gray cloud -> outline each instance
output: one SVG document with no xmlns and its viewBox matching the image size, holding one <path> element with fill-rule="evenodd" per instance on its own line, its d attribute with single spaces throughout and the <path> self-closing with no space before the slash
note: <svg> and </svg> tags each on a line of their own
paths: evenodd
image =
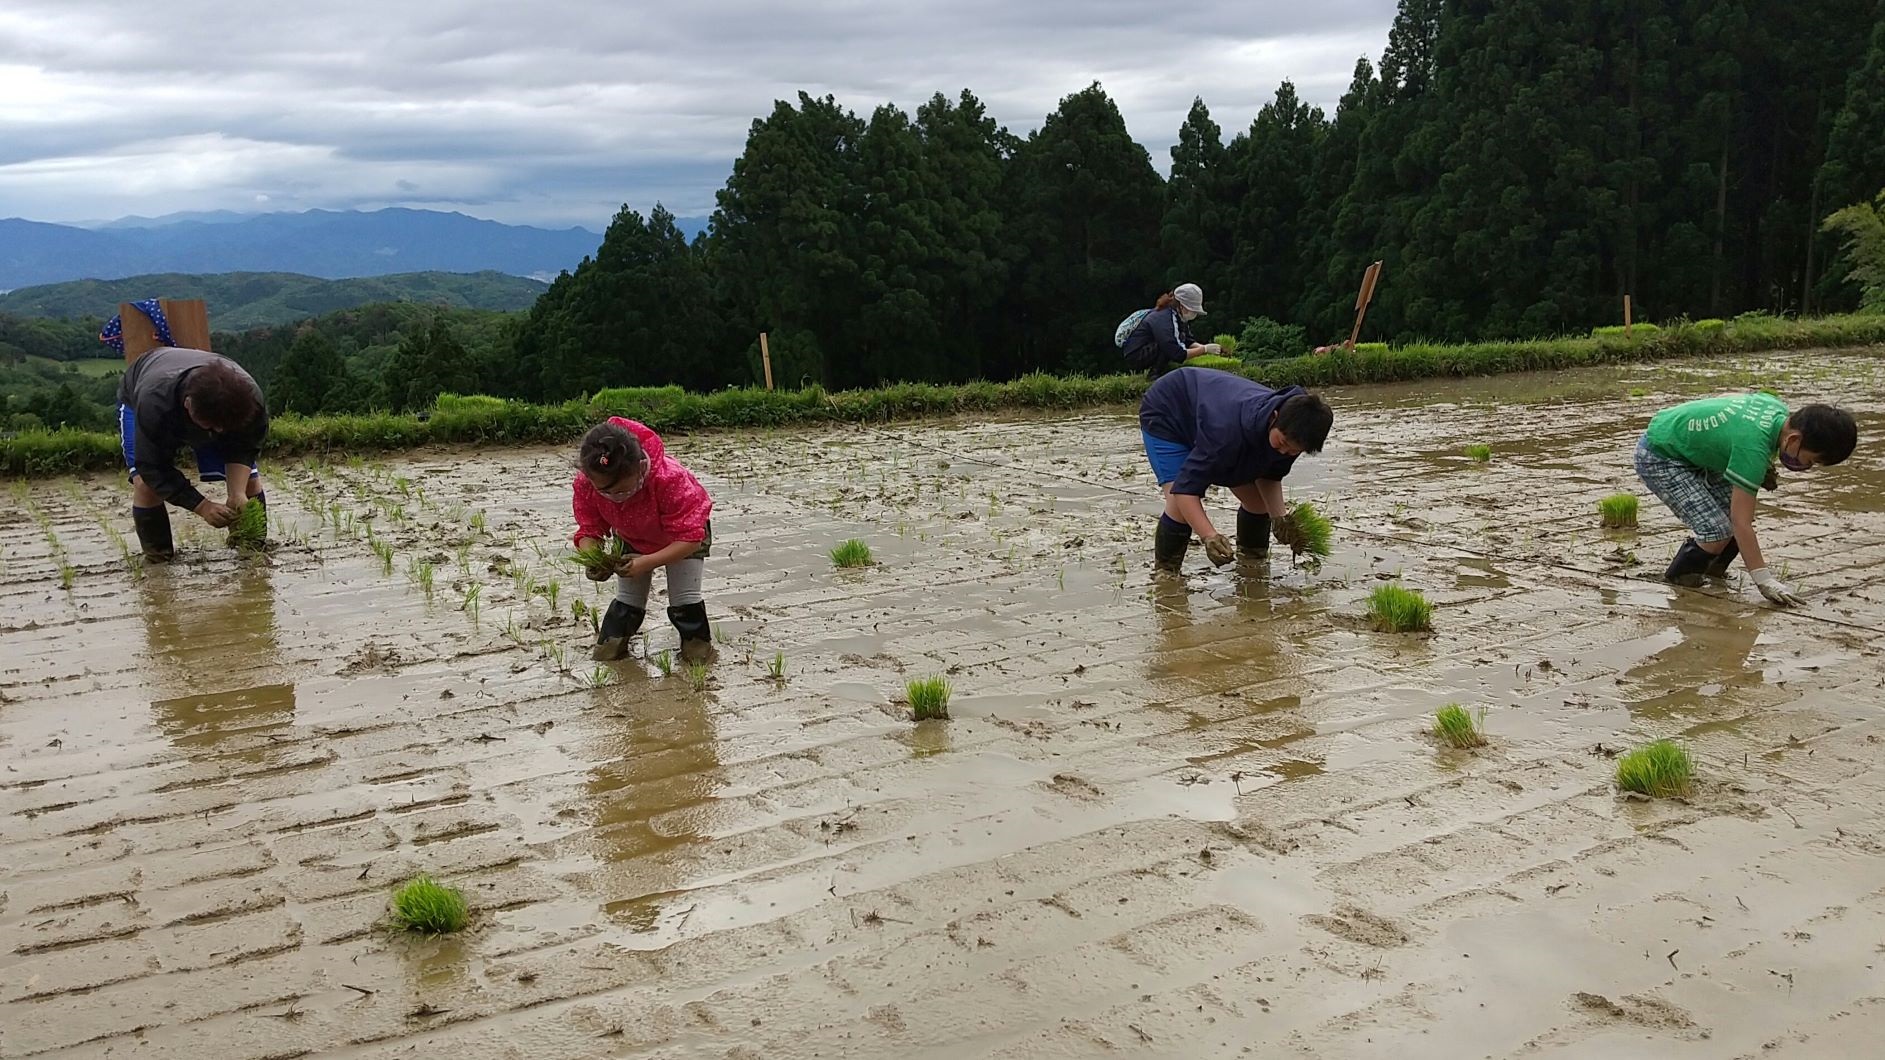
<svg viewBox="0 0 1885 1060">
<path fill-rule="evenodd" d="M 707 213 L 751 123 L 780 98 L 831 94 L 863 115 L 884 101 L 912 108 L 936 92 L 975 91 L 996 118 L 1020 134 L 1036 128 L 1061 97 L 1099 80 L 1118 102 L 1131 130 L 1161 164 L 1193 97 L 1202 96 L 1228 134 L 1245 126 L 1285 77 L 1309 100 L 1332 110 L 1359 55 L 1379 56 L 1395 0 L 1326 0 L 1317 4 L 1206 0 L 1175 8 L 1119 0 L 925 3 L 849 0 L 785 4 L 716 0 L 671 5 L 601 4 L 591 0 L 410 0 L 307 0 L 297 5 L 234 4 L 224 0 L 170 0 L 161 13 L 133 0 L 10 0 L 0 11 L 0 171 L 0 215 L 69 221 L 193 209 L 287 209 L 426 205 L 514 222 L 600 227 L 623 201 L 644 210 L 660 199 L 679 215 Z"/>
</svg>

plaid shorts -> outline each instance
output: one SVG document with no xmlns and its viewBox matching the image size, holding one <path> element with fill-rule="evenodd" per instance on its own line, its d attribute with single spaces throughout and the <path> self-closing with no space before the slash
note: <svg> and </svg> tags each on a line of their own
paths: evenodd
<svg viewBox="0 0 1885 1060">
<path fill-rule="evenodd" d="M 1712 542 L 1734 537 L 1730 515 L 1733 486 L 1723 475 L 1659 455 L 1650 449 L 1645 438 L 1636 447 L 1634 460 L 1637 474 L 1646 487 L 1669 508 L 1691 530 L 1698 542 Z"/>
</svg>

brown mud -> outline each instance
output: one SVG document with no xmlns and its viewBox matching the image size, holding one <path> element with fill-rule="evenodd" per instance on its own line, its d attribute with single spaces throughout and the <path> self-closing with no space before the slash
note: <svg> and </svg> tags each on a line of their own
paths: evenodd
<svg viewBox="0 0 1885 1060">
<path fill-rule="evenodd" d="M 0 521 L 0 1057 L 681 1057 L 1492 1056 L 1817 1057 L 1870 1055 L 1885 1027 L 1885 729 L 1885 358 L 1807 354 L 1339 391 L 1336 438 L 1288 482 L 1342 527 L 1324 564 L 1211 567 L 1195 548 L 1181 581 L 1148 570 L 1156 494 L 1128 414 L 686 437 L 671 444 L 718 498 L 708 588 L 719 653 L 697 689 L 656 600 L 630 660 L 600 668 L 588 660 L 589 612 L 608 600 L 564 562 L 569 455 L 561 450 L 426 452 L 386 461 L 310 461 L 269 468 L 273 551 L 245 558 L 179 515 L 180 563 L 127 571 L 121 478 L 16 483 Z M 1628 454 L 1650 412 L 1685 396 L 1752 385 L 1847 404 L 1861 416 L 1862 450 L 1847 466 L 1787 478 L 1760 520 L 1769 558 L 1814 600 L 1798 614 L 1766 609 L 1744 577 L 1691 593 L 1655 581 L 1681 535 L 1652 497 L 1634 533 L 1599 529 L 1596 500 L 1636 485 Z M 1616 751 L 1663 735 L 1684 740 L 1700 764 L 1696 792 L 1684 801 L 1622 802 L 1610 783 Z M 385 929 L 390 888 L 421 871 L 464 889 L 476 912 L 464 935 L 419 941 Z M 1436 602 L 1432 636 L 1374 634 L 1360 618 L 1367 591 L 1395 576 Z M 1486 710 L 1487 748 L 1446 751 L 1427 735 L 1433 711 L 1450 700 Z M 933 674 L 952 682 L 951 721 L 911 724 L 899 705 L 906 681 Z M 872 544 L 876 567 L 834 572 L 825 553 L 854 535 Z"/>
</svg>

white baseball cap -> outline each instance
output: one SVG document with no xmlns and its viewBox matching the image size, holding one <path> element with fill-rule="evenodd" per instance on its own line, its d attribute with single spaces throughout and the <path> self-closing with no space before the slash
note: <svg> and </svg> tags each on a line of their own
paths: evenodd
<svg viewBox="0 0 1885 1060">
<path fill-rule="evenodd" d="M 1180 305 L 1188 311 L 1201 315 L 1205 314 L 1202 291 L 1197 284 L 1187 283 L 1178 286 L 1173 290 L 1173 295 Z"/>
</svg>

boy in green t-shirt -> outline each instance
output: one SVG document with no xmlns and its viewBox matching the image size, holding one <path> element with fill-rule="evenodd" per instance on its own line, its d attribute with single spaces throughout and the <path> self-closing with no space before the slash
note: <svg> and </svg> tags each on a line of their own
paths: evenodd
<svg viewBox="0 0 1885 1060">
<path fill-rule="evenodd" d="M 1790 414 L 1784 402 L 1770 394 L 1758 392 L 1692 401 L 1656 414 L 1634 452 L 1638 477 L 1693 531 L 1664 575 L 1669 583 L 1698 586 L 1704 576 L 1723 577 L 1737 552 L 1741 555 L 1757 587 L 1768 600 L 1784 607 L 1803 601 L 1767 569 L 1753 527 L 1757 493 L 1762 487 L 1773 488 L 1773 458 L 1795 473 L 1843 462 L 1857 445 L 1856 423 L 1849 412 L 1829 405 L 1809 404 Z"/>
</svg>

